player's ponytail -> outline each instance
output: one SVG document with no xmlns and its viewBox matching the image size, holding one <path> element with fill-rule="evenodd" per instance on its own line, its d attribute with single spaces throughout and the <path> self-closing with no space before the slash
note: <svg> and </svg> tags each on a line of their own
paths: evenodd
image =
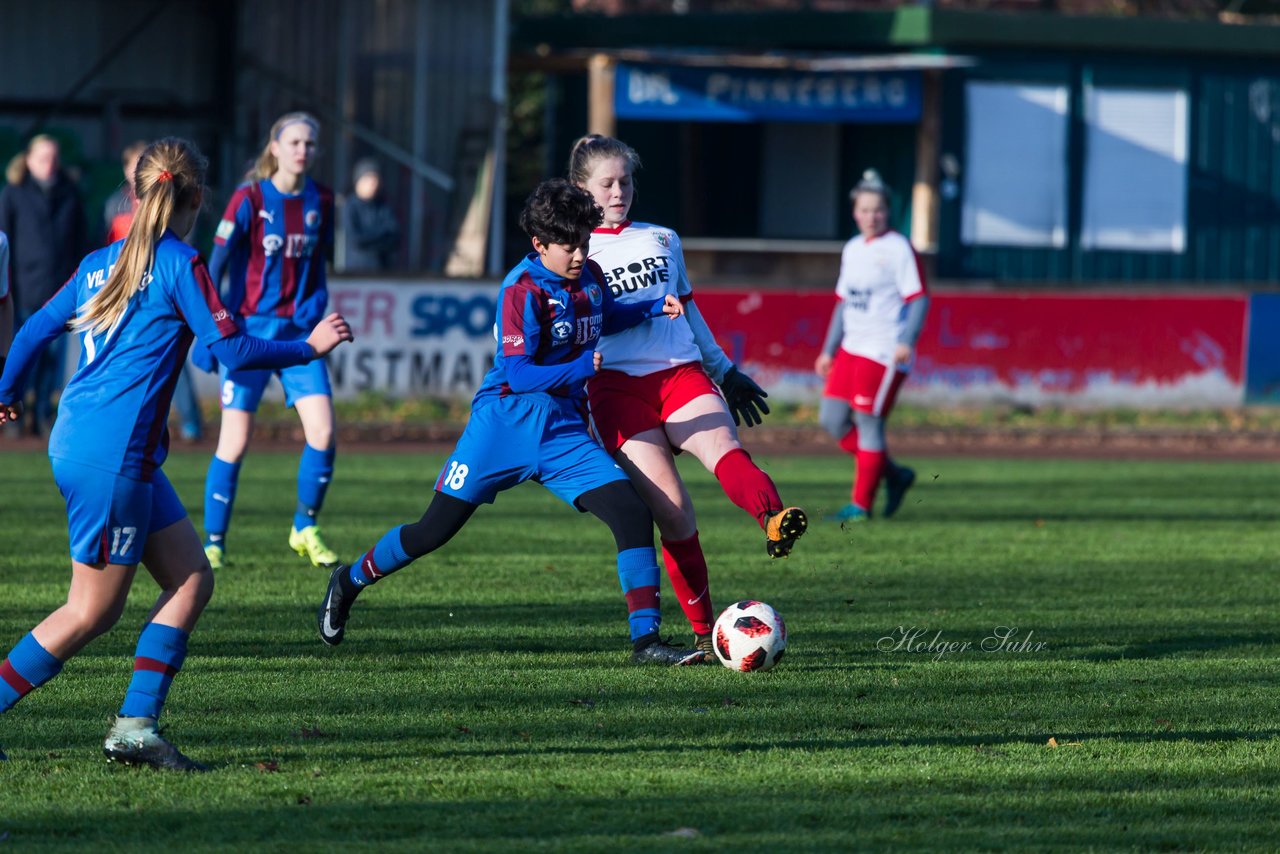
<svg viewBox="0 0 1280 854">
<path fill-rule="evenodd" d="M 263 180 L 271 178 L 278 169 L 278 162 L 271 150 L 271 143 L 279 139 L 286 126 L 296 123 L 308 124 L 312 129 L 317 140 L 320 134 L 320 124 L 316 118 L 308 113 L 299 111 L 285 114 L 278 118 L 272 126 L 268 138 L 268 142 L 258 157 L 254 167 L 247 177 L 251 180 Z"/>
<path fill-rule="evenodd" d="M 850 203 L 856 203 L 859 195 L 863 193 L 874 193 L 879 195 L 887 208 L 889 206 L 892 194 L 890 189 L 877 170 L 871 168 L 864 171 L 860 180 L 849 192 Z"/>
<path fill-rule="evenodd" d="M 632 175 L 641 168 L 641 160 L 636 151 L 620 140 L 598 134 L 589 134 L 576 141 L 571 151 L 568 168 L 569 179 L 578 186 L 585 187 L 590 178 L 594 163 L 600 159 L 616 157 L 622 158 L 627 162 L 628 170 Z"/>
<path fill-rule="evenodd" d="M 73 329 L 79 331 L 88 329 L 95 335 L 110 329 L 122 318 L 131 298 L 150 281 L 156 243 L 168 227 L 176 211 L 188 206 L 203 192 L 207 162 L 193 144 L 180 138 L 168 137 L 150 144 L 139 157 L 134 178 L 134 192 L 138 201 L 132 221 L 121 252 L 104 285 L 86 304 L 83 311 L 73 323 Z"/>
</svg>

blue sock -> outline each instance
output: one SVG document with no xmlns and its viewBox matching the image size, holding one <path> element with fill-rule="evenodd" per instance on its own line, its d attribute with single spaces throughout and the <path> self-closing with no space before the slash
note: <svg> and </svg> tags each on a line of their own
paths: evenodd
<svg viewBox="0 0 1280 854">
<path fill-rule="evenodd" d="M 404 551 L 401 540 L 401 531 L 404 526 L 398 526 L 385 533 L 372 549 L 365 553 L 357 564 L 351 567 L 349 576 L 352 583 L 357 587 L 363 587 L 373 583 L 379 579 L 406 566 L 415 560 Z"/>
<path fill-rule="evenodd" d="M 327 489 L 332 477 L 336 452 L 336 446 L 322 451 L 306 445 L 301 456 L 297 477 L 297 491 L 298 501 L 294 519 L 294 528 L 300 531 L 315 524 L 316 517 L 322 506 Z"/>
<path fill-rule="evenodd" d="M 53 656 L 34 638 L 33 634 L 29 633 L 19 641 L 0 665 L 0 714 L 9 709 L 28 693 L 56 676 L 64 664 Z"/>
<path fill-rule="evenodd" d="M 661 623 L 659 602 L 660 578 L 655 549 L 650 546 L 620 551 L 617 556 L 617 565 L 619 577 L 626 600 L 629 614 L 630 635 L 631 641 L 658 632 Z"/>
<path fill-rule="evenodd" d="M 173 679 L 182 666 L 187 652 L 188 633 L 178 628 L 156 623 L 147 623 L 142 629 L 137 644 L 134 671 L 119 713 L 123 717 L 158 718 Z"/>
<path fill-rule="evenodd" d="M 207 473 L 204 502 L 204 524 L 207 544 L 223 544 L 228 529 L 237 487 L 240 463 L 228 463 L 215 455 L 212 459 Z"/>
</svg>

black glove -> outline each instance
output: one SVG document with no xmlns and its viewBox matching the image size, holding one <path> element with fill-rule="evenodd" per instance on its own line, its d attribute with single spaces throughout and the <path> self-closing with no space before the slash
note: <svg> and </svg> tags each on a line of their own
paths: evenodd
<svg viewBox="0 0 1280 854">
<path fill-rule="evenodd" d="M 732 366 L 725 375 L 720 384 L 735 425 L 753 426 L 762 423 L 763 414 L 768 414 L 770 410 L 764 399 L 769 395 L 750 378 Z"/>
</svg>

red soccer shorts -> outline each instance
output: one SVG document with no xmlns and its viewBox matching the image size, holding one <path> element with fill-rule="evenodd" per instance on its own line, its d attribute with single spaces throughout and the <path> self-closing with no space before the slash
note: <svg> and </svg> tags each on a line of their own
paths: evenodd
<svg viewBox="0 0 1280 854">
<path fill-rule="evenodd" d="M 826 383 L 824 396 L 848 401 L 855 410 L 879 417 L 886 417 L 892 409 L 899 389 L 906 377 L 906 372 L 862 356 L 852 354 L 842 348 L 837 353 Z"/>
<path fill-rule="evenodd" d="M 642 376 L 633 376 L 617 371 L 603 369 L 587 381 L 588 400 L 597 435 L 609 455 L 615 455 L 625 441 L 647 430 L 660 427 L 679 409 L 696 398 L 708 394 L 720 395 L 719 390 L 700 365 L 691 362 Z"/>
</svg>

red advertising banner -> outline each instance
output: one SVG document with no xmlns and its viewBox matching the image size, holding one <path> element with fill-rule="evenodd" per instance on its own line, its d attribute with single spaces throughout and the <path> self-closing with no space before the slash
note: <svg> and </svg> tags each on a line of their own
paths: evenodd
<svg viewBox="0 0 1280 854">
<path fill-rule="evenodd" d="M 1228 406 L 1243 403 L 1247 296 L 1079 294 L 1058 292 L 1017 292 L 1009 293 L 932 293 L 931 304 L 904 399 L 934 403 L 996 403 L 1150 406 Z M 781 399 L 812 400 L 821 390 L 812 369 L 836 302 L 830 291 L 703 290 L 696 292 L 696 302 L 725 350 Z"/>
</svg>

